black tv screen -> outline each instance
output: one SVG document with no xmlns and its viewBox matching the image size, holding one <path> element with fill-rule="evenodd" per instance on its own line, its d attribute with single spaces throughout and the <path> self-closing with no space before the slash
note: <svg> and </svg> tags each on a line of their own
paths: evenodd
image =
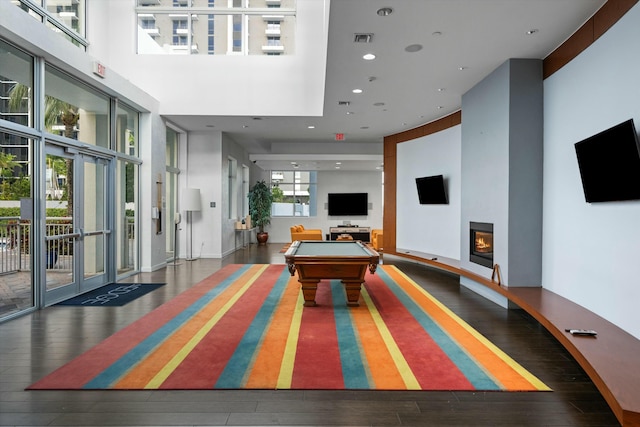
<svg viewBox="0 0 640 427">
<path fill-rule="evenodd" d="M 368 214 L 368 193 L 328 193 L 328 216 L 363 216 Z"/>
<path fill-rule="evenodd" d="M 585 198 L 588 203 L 599 202 L 634 200 L 640 199 L 640 148 L 633 118 L 574 144 Z"/>
<path fill-rule="evenodd" d="M 443 175 L 434 175 L 436 176 L 431 176 L 416 178 L 416 183 L 419 202 L 421 204 L 448 204 L 447 194 Z"/>
</svg>

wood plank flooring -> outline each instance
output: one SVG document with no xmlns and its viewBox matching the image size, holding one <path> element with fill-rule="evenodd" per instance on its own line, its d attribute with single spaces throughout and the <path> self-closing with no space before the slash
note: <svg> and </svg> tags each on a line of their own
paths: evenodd
<svg viewBox="0 0 640 427">
<path fill-rule="evenodd" d="M 25 391 L 24 388 L 227 264 L 234 263 L 283 263 L 282 244 L 259 246 L 253 244 L 222 260 L 199 260 L 181 263 L 153 273 L 143 273 L 126 280 L 153 282 L 166 281 L 166 285 L 122 307 L 87 307 L 55 306 L 0 324 L 0 426 L 203 426 L 226 425 L 241 426 L 272 425 L 329 426 L 618 426 L 617 420 L 587 375 L 556 340 L 522 310 L 505 310 L 459 286 L 457 276 L 397 258 L 383 256 L 384 263 L 395 264 L 456 313 L 552 388 L 553 392 L 512 393 L 361 391 L 283 391 Z"/>
</svg>

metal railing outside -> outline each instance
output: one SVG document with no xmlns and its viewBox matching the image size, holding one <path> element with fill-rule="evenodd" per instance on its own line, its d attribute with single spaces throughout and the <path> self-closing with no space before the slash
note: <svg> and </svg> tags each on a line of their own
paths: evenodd
<svg viewBox="0 0 640 427">
<path fill-rule="evenodd" d="M 20 219 L 20 217 L 0 217 L 0 275 L 22 271 L 29 271 L 31 267 L 30 253 L 31 223 Z M 71 217 L 47 217 L 45 226 L 46 236 L 46 270 L 63 271 L 71 271 L 73 267 L 74 236 Z M 133 218 L 127 218 L 126 229 L 128 241 L 134 241 L 135 231 L 135 223 Z"/>
</svg>

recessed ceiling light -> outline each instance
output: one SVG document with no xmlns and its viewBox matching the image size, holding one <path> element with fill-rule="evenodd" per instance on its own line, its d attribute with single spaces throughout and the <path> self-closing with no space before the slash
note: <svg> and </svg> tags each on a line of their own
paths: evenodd
<svg viewBox="0 0 640 427">
<path fill-rule="evenodd" d="M 464 66 L 460 66 L 459 68 L 458 66 L 458 70 L 462 71 L 467 69 L 469 67 Z"/>
<path fill-rule="evenodd" d="M 413 44 L 411 45 L 407 45 L 409 46 L 405 47 L 405 51 L 411 53 L 417 52 L 421 50 L 422 50 L 423 46 L 420 44 Z"/>
<path fill-rule="evenodd" d="M 537 29 L 531 29 L 526 32 L 527 35 L 532 35 L 539 32 L 539 30 Z"/>
<path fill-rule="evenodd" d="M 244 128 L 248 128 L 250 126 L 246 125 L 241 126 Z"/>
<path fill-rule="evenodd" d="M 355 113 L 351 111 L 349 111 L 345 113 L 348 115 L 351 115 Z"/>
<path fill-rule="evenodd" d="M 441 36 L 442 34 L 442 32 L 438 31 L 434 31 L 432 34 L 432 36 Z"/>
<path fill-rule="evenodd" d="M 363 55 L 363 59 L 368 60 L 372 60 L 376 58 L 376 55 L 371 53 L 366 53 L 368 54 Z"/>
<path fill-rule="evenodd" d="M 443 109 L 444 107 L 445 106 L 440 106 L 442 105 L 436 107 L 439 109 Z"/>
<path fill-rule="evenodd" d="M 315 126 L 311 125 L 310 126 L 309 124 L 308 129 L 315 129 Z"/>
<path fill-rule="evenodd" d="M 438 92 L 442 92 L 446 90 L 445 88 L 438 88 L 437 90 Z"/>
<path fill-rule="evenodd" d="M 393 9 L 389 7 L 385 7 L 378 9 L 376 13 L 380 16 L 388 16 L 393 13 Z"/>
<path fill-rule="evenodd" d="M 358 89 L 354 89 L 351 91 L 355 94 L 359 94 L 363 92 L 363 90 L 361 89 L 356 88 Z"/>
<path fill-rule="evenodd" d="M 340 166 L 335 166 L 335 169 L 340 169 Z"/>
<path fill-rule="evenodd" d="M 295 165 L 298 163 L 294 161 L 293 161 L 289 163 L 293 164 L 291 165 Z"/>
<path fill-rule="evenodd" d="M 337 165 L 341 165 L 343 163 L 339 162 L 334 163 Z"/>
</svg>

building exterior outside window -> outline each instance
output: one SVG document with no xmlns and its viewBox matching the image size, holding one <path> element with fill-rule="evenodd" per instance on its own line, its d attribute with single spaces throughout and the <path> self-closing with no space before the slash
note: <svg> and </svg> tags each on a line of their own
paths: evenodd
<svg viewBox="0 0 640 427">
<path fill-rule="evenodd" d="M 34 18 L 42 22 L 54 32 L 60 35 L 76 45 L 85 48 L 88 44 L 85 38 L 86 34 L 86 0 L 17 0 L 12 2 Z"/>
<path fill-rule="evenodd" d="M 280 55 L 293 54 L 295 50 L 295 0 L 233 0 L 229 1 L 199 0 L 138 0 L 136 10 L 138 21 L 138 54 L 184 54 L 233 55 Z"/>
<path fill-rule="evenodd" d="M 316 216 L 317 208 L 317 171 L 271 171 L 271 186 L 274 197 L 274 202 L 272 206 L 272 216 L 298 216 L 305 217 Z"/>
</svg>

